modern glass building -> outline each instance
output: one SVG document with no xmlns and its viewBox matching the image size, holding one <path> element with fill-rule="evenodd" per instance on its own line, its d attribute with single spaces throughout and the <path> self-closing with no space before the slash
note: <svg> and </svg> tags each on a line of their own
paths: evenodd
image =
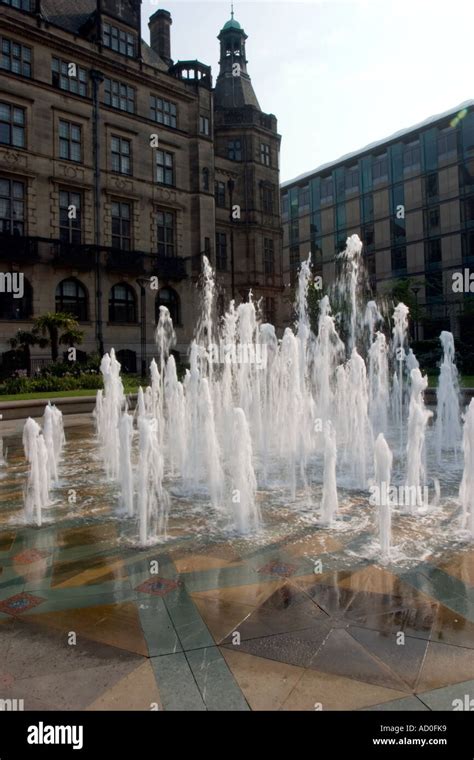
<svg viewBox="0 0 474 760">
<path fill-rule="evenodd" d="M 311 251 L 315 274 L 320 274 L 327 285 L 337 276 L 337 254 L 344 249 L 347 237 L 356 232 L 364 243 L 364 255 L 373 289 L 379 294 L 392 291 L 399 280 L 407 280 L 419 304 L 423 319 L 419 326 L 418 338 L 429 338 L 439 334 L 441 329 L 450 329 L 459 337 L 469 331 L 473 313 L 472 294 L 453 292 L 453 274 L 474 265 L 474 101 L 470 100 L 444 113 L 318 168 L 282 185 L 281 194 L 284 232 L 283 253 L 285 283 L 293 282 L 299 264 Z"/>
</svg>

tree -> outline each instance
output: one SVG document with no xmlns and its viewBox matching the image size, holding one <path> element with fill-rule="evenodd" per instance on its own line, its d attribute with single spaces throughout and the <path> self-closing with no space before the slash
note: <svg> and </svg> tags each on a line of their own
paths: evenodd
<svg viewBox="0 0 474 760">
<path fill-rule="evenodd" d="M 79 328 L 77 320 L 70 314 L 59 312 L 47 312 L 34 320 L 34 325 L 33 332 L 36 331 L 46 337 L 46 344 L 51 346 L 51 356 L 53 361 L 58 360 L 59 348 L 60 344 L 71 346 L 82 343 L 84 333 Z"/>
<path fill-rule="evenodd" d="M 420 305 L 412 288 L 417 288 L 420 292 L 423 282 L 417 279 L 411 279 L 407 277 L 396 280 L 388 293 L 393 302 L 392 306 L 395 307 L 398 303 L 402 302 L 409 308 L 410 322 L 412 326 L 423 321 L 425 317 L 423 309 Z"/>
<path fill-rule="evenodd" d="M 41 348 L 48 346 L 48 340 L 40 336 L 38 332 L 33 329 L 32 331 L 18 330 L 15 337 L 11 338 L 9 342 L 13 350 L 23 353 L 26 365 L 28 375 L 31 375 L 31 348 L 37 345 Z"/>
</svg>

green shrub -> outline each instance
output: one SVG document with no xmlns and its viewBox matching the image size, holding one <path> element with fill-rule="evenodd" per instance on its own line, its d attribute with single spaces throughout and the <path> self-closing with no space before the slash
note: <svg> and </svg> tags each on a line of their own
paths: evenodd
<svg viewBox="0 0 474 760">
<path fill-rule="evenodd" d="M 103 387 L 102 376 L 95 374 L 84 374 L 78 376 L 68 375 L 57 377 L 50 375 L 31 378 L 10 378 L 4 381 L 0 386 L 0 395 L 11 395 L 24 393 L 45 392 L 55 392 L 85 389 L 97 390 Z"/>
</svg>

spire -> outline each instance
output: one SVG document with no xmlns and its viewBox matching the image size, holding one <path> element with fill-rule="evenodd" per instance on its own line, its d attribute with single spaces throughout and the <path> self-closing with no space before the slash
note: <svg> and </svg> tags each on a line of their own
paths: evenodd
<svg viewBox="0 0 474 760">
<path fill-rule="evenodd" d="M 231 19 L 225 23 L 218 36 L 220 43 L 220 69 L 215 88 L 215 106 L 223 108 L 239 108 L 245 106 L 252 106 L 261 110 L 247 71 L 247 65 L 245 43 L 248 37 L 238 21 L 234 17 L 234 3 L 231 2 Z"/>
</svg>

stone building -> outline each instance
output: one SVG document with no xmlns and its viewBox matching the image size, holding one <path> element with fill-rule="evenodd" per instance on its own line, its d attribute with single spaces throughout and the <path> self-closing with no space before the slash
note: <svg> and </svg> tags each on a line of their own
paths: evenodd
<svg viewBox="0 0 474 760">
<path fill-rule="evenodd" d="M 185 356 L 198 311 L 197 283 L 203 253 L 208 256 L 217 274 L 218 309 L 222 311 L 234 293 L 237 303 L 252 289 L 265 318 L 278 322 L 278 295 L 282 289 L 282 238 L 279 202 L 279 139 L 276 118 L 262 112 L 248 76 L 245 44 L 247 36 L 233 16 L 220 31 L 220 70 L 214 90 L 210 67 L 195 60 L 172 62 L 171 37 L 172 18 L 167 10 L 157 10 L 149 20 L 150 46 L 141 38 L 141 0 L 0 0 L 0 270 L 24 275 L 24 297 L 0 292 L 0 353 L 9 350 L 9 339 L 20 329 L 29 330 L 32 318 L 51 310 L 66 311 L 76 316 L 86 336 L 81 348 L 86 354 L 115 347 L 125 367 L 132 371 L 155 354 L 153 335 L 159 305 L 169 307 L 177 331 L 177 350 Z"/>
<path fill-rule="evenodd" d="M 373 288 L 379 295 L 391 290 L 400 279 L 407 280 L 425 318 L 414 326 L 415 338 L 436 338 L 443 329 L 451 330 L 456 336 L 470 341 L 474 340 L 472 324 L 474 289 L 460 293 L 453 286 L 453 276 L 474 264 L 474 101 L 470 100 L 452 109 L 318 168 L 282 185 L 281 192 L 284 233 L 284 282 L 293 280 L 300 263 L 311 250 L 315 272 L 322 276 L 323 284 L 330 284 L 337 276 L 337 255 L 344 247 L 348 236 L 356 232 L 364 243 L 364 255 Z"/>
</svg>

